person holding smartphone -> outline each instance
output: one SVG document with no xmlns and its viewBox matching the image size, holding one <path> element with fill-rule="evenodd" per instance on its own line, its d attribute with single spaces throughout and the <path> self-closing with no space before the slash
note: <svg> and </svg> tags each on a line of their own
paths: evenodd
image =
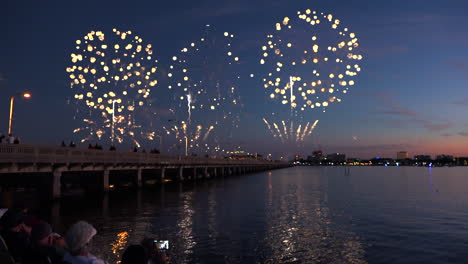
<svg viewBox="0 0 468 264">
<path fill-rule="evenodd" d="M 166 240 L 159 240 L 146 238 L 140 243 L 144 247 L 148 257 L 150 263 L 155 264 L 165 264 L 169 263 L 169 259 L 166 252 L 169 246 L 169 241 Z M 167 241 L 167 243 L 163 243 L 166 242 Z"/>
</svg>

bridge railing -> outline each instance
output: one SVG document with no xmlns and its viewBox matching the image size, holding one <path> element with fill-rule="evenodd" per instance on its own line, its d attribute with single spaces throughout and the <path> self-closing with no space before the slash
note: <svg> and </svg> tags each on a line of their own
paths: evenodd
<svg viewBox="0 0 468 264">
<path fill-rule="evenodd" d="M 223 157 L 213 158 L 186 156 L 170 155 L 149 153 L 118 151 L 97 150 L 75 147 L 77 148 L 67 147 L 59 147 L 43 145 L 7 144 L 0 144 L 0 163 L 43 163 L 64 164 L 83 163 L 96 164 L 128 164 L 149 165 L 153 164 L 184 165 L 184 164 L 191 165 L 220 165 L 224 164 L 229 165 L 250 165 L 271 164 L 276 162 L 262 160 L 236 160 L 228 159 Z"/>
</svg>

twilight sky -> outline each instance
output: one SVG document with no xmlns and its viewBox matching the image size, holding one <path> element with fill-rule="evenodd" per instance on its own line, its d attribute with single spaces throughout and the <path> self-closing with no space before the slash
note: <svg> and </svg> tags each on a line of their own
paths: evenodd
<svg viewBox="0 0 468 264">
<path fill-rule="evenodd" d="M 259 78 L 243 78 L 239 90 L 243 105 L 239 130 L 232 140 L 247 151 L 288 155 L 298 153 L 306 155 L 316 148 L 328 152 L 344 152 L 350 157 L 396 156 L 396 151 L 405 150 L 412 156 L 418 154 L 453 154 L 457 156 L 468 156 L 468 18 L 465 13 L 468 8 L 468 2 L 460 0 L 335 1 L 276 1 L 252 0 L 161 1 L 26 1 L 6 0 L 0 9 L 1 40 L 0 45 L 0 106 L 0 131 L 7 132 L 9 97 L 17 92 L 29 90 L 34 96 L 29 100 L 16 100 L 14 131 L 26 143 L 58 144 L 63 140 L 79 140 L 71 131 L 80 125 L 73 118 L 75 108 L 66 101 L 73 96 L 65 68 L 70 65 L 69 61 L 77 40 L 92 30 L 110 31 L 113 27 L 123 30 L 131 30 L 151 44 L 160 62 L 159 67 L 163 71 L 171 57 L 193 40 L 201 37 L 206 23 L 215 26 L 218 31 L 229 31 L 236 35 L 236 43 L 242 52 L 238 55 L 246 62 L 244 71 L 256 74 L 261 71 L 258 53 L 266 35 L 274 31 L 274 25 L 286 16 L 293 16 L 299 10 L 311 9 L 332 14 L 357 33 L 365 58 L 361 65 L 362 71 L 356 79 L 356 84 L 341 103 L 331 105 L 326 112 L 308 110 L 303 119 L 320 121 L 312 136 L 300 147 L 293 144 L 282 145 L 278 140 L 274 140 L 262 120 L 264 113 L 272 112 L 277 105 L 266 103 L 268 98 Z M 157 91 L 167 88 L 162 86 L 154 88 L 154 96 L 163 101 L 166 93 Z"/>
</svg>

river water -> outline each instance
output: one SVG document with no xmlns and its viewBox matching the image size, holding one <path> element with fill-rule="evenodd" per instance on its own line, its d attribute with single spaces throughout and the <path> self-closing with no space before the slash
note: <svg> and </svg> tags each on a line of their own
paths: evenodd
<svg viewBox="0 0 468 264">
<path fill-rule="evenodd" d="M 38 210 L 53 223 L 58 232 L 63 232 L 73 221 L 85 219 L 99 230 L 94 242 L 94 253 L 112 263 L 116 263 L 126 245 L 138 243 L 144 236 L 170 240 L 170 263 L 468 263 L 468 168 L 354 167 L 347 172 L 344 167 L 294 167 L 290 168 L 206 181 L 159 186 L 138 191 L 114 191 L 103 197 L 90 196 L 78 193 L 67 194 L 62 200 L 54 204 L 46 203 L 28 193 L 2 194 L 2 207 L 20 202 Z"/>
</svg>

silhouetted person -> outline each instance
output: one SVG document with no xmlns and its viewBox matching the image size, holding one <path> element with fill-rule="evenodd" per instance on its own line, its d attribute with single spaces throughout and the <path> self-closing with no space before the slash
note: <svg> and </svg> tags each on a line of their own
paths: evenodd
<svg viewBox="0 0 468 264">
<path fill-rule="evenodd" d="M 137 152 L 138 151 L 138 147 L 136 145 L 133 149 L 133 152 Z"/>
<path fill-rule="evenodd" d="M 124 252 L 122 255 L 122 259 L 121 264 L 147 264 L 148 262 L 148 257 L 146 253 L 146 251 L 144 247 L 140 245 L 130 245 Z"/>
<path fill-rule="evenodd" d="M 89 149 L 94 149 L 94 148 L 91 143 L 89 143 L 88 148 Z"/>
<path fill-rule="evenodd" d="M 8 142 L 9 144 L 13 144 L 15 139 L 13 135 L 10 133 L 8 137 Z"/>
<path fill-rule="evenodd" d="M 11 255 L 15 260 L 16 262 L 20 262 L 26 255 L 30 253 L 31 249 L 30 238 L 31 231 L 31 227 L 25 223 L 26 217 L 26 213 L 19 209 L 10 209 L 1 217 L 1 222 L 3 229 L 1 234 L 8 248 Z"/>
<path fill-rule="evenodd" d="M 109 150 L 111 151 L 115 151 L 116 149 L 117 148 L 113 145 L 111 146 L 110 146 Z"/>
<path fill-rule="evenodd" d="M 150 263 L 155 264 L 166 264 L 170 261 L 169 260 L 165 251 L 164 250 L 160 250 L 159 247 L 158 243 L 154 244 L 154 239 L 146 238 L 145 237 L 141 243 L 141 244 L 145 250 L 147 258 L 150 260 Z"/>
<path fill-rule="evenodd" d="M 23 260 L 23 264 L 57 264 L 62 263 L 62 259 L 65 253 L 65 241 L 59 234 L 53 233 L 52 228 L 48 223 L 44 222 L 40 222 L 33 226 L 31 233 L 31 251 L 29 255 Z"/>
<path fill-rule="evenodd" d="M 69 252 L 65 253 L 63 260 L 68 263 L 73 264 L 84 264 L 88 263 L 95 264 L 102 264 L 107 263 L 104 261 L 96 257 L 91 254 L 92 246 L 92 240 L 97 232 L 95 228 L 90 224 L 84 221 L 79 221 L 72 225 L 65 235 L 65 239 Z"/>
<path fill-rule="evenodd" d="M 20 142 L 20 140 L 18 136 L 17 135 L 14 139 L 14 140 L 13 144 L 19 144 Z"/>
<path fill-rule="evenodd" d="M 69 147 L 76 147 L 76 145 L 72 140 L 69 145 Z"/>
<path fill-rule="evenodd" d="M 1 132 L 0 133 L 0 143 L 3 143 L 4 138 L 5 140 L 5 135 Z"/>
<path fill-rule="evenodd" d="M 62 147 L 66 147 L 66 145 L 64 141 L 62 141 L 61 146 Z"/>
</svg>

